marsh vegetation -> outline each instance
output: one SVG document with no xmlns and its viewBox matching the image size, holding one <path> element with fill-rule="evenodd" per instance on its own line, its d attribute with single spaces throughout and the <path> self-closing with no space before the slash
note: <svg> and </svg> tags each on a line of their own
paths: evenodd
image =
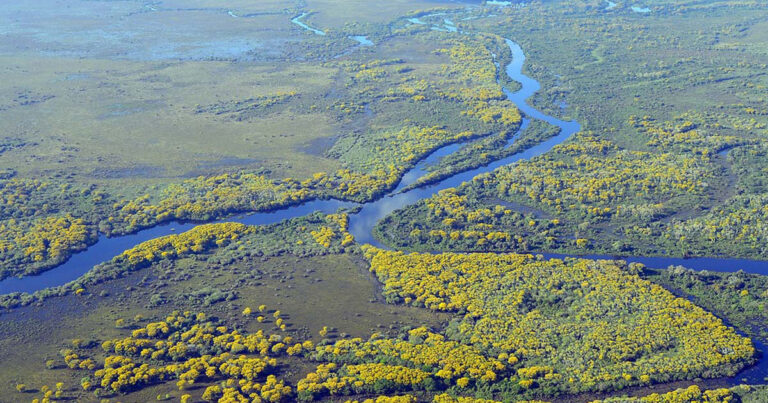
<svg viewBox="0 0 768 403">
<path fill-rule="evenodd" d="M 0 351 L 6 369 L 0 372 L 0 401 L 277 401 L 466 402 L 525 401 L 757 402 L 765 400 L 768 285 L 763 275 L 722 268 L 725 273 L 574 257 L 548 259 L 535 254 L 767 258 L 765 158 L 768 134 L 766 9 L 760 2 L 735 0 L 624 2 L 589 0 L 509 2 L 390 1 L 372 6 L 370 2 L 333 0 L 190 2 L 75 1 L 62 11 L 47 0 L 0 5 L 6 40 L 0 42 L 0 159 L 0 280 L 54 271 L 73 254 L 160 224 L 189 225 L 191 229 L 125 246 L 78 278 L 50 287 L 0 296 Z M 263 213 L 320 200 L 350 202 L 337 212 L 285 215 L 289 219 L 267 225 L 247 225 L 237 214 Z M 381 221 L 362 223 L 378 247 L 356 241 L 350 222 L 364 209 L 380 209 Z M 516 83 L 505 69 L 517 60 L 522 71 Z M 454 187 L 452 180 L 479 171 L 486 172 Z M 540 146 L 544 151 L 505 162 Z"/>
</svg>

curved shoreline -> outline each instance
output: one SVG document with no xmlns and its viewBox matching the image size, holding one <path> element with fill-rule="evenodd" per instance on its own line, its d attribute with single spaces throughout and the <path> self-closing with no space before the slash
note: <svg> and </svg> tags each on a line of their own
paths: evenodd
<svg viewBox="0 0 768 403">
<path fill-rule="evenodd" d="M 267 225 L 302 216 L 318 211 L 331 214 L 341 208 L 346 209 L 359 208 L 356 212 L 349 214 L 349 228 L 358 243 L 367 243 L 380 247 L 385 247 L 373 238 L 372 232 L 377 222 L 393 211 L 434 195 L 441 190 L 457 186 L 479 175 L 522 159 L 528 159 L 544 153 L 566 140 L 581 129 L 577 122 L 567 122 L 545 115 L 524 102 L 541 87 L 537 81 L 521 73 L 525 58 L 522 49 L 514 42 L 507 40 L 513 58 L 504 71 L 511 79 L 520 83 L 522 88 L 514 92 L 503 88 L 505 94 L 525 115 L 546 121 L 561 128 L 560 134 L 523 151 L 483 166 L 456 174 L 431 185 L 403 191 L 429 172 L 425 168 L 444 156 L 452 154 L 461 147 L 463 143 L 454 143 L 441 147 L 429 154 L 404 174 L 396 187 L 375 200 L 362 204 L 334 199 L 313 201 L 267 212 L 255 213 L 206 222 L 168 222 L 128 235 L 111 238 L 101 235 L 96 243 L 84 250 L 74 254 L 64 263 L 38 275 L 0 280 L 0 295 L 19 292 L 28 293 L 62 285 L 78 279 L 96 265 L 106 261 L 143 242 L 160 237 L 190 230 L 198 225 L 225 222 L 237 222 L 248 225 Z M 518 133 L 526 129 L 531 119 L 525 117 L 518 129 Z"/>
<path fill-rule="evenodd" d="M 504 93 L 526 117 L 512 139 L 528 127 L 531 118 L 541 120 L 560 128 L 559 134 L 521 152 L 495 161 L 487 165 L 455 174 L 428 186 L 414 188 L 403 191 L 428 172 L 425 168 L 443 156 L 450 155 L 461 147 L 462 143 L 454 143 L 438 148 L 405 173 L 396 187 L 375 200 L 363 204 L 337 200 L 316 200 L 267 212 L 255 213 L 222 219 L 204 223 L 194 222 L 168 222 L 128 235 L 110 238 L 100 234 L 98 241 L 83 251 L 73 254 L 68 261 L 39 275 L 7 279 L 0 282 L 0 294 L 19 292 L 30 293 L 44 289 L 62 285 L 77 279 L 92 269 L 94 265 L 107 261 L 142 242 L 164 236 L 186 231 L 203 224 L 227 222 L 236 222 L 248 225 L 267 225 L 306 215 L 316 211 L 332 213 L 341 208 L 359 210 L 349 214 L 349 229 L 358 243 L 366 243 L 382 248 L 387 248 L 373 237 L 373 229 L 378 222 L 395 210 L 432 196 L 442 190 L 458 186 L 463 182 L 472 180 L 476 176 L 520 160 L 533 158 L 546 152 L 565 141 L 582 128 L 577 121 L 563 121 L 545 114 L 528 104 L 527 100 L 540 89 L 540 83 L 521 72 L 526 58 L 520 45 L 508 39 L 504 39 L 511 52 L 511 60 L 503 70 L 511 80 L 520 83 L 520 89 L 514 92 L 502 87 Z M 629 256 L 618 258 L 630 262 L 642 263 L 649 267 L 660 268 L 676 265 L 681 265 L 692 269 L 725 272 L 743 270 L 747 272 L 768 275 L 768 261 L 727 258 L 689 258 Z M 763 380 L 768 362 L 762 356 L 759 362 L 726 380 L 737 384 L 744 378 L 754 382 Z M 601 255 L 578 255 L 542 253 L 543 258 L 578 258 L 615 260 L 615 256 Z M 296 24 L 315 31 L 299 21 L 306 13 L 291 20 Z M 765 351 L 765 345 L 753 339 L 753 343 L 760 350 Z"/>
<path fill-rule="evenodd" d="M 314 28 L 301 21 L 301 19 L 308 15 L 310 13 L 304 12 L 303 13 L 291 19 L 291 22 L 305 29 L 306 30 L 313 32 L 314 34 L 323 36 L 327 34 L 324 31 Z"/>
<path fill-rule="evenodd" d="M 511 39 L 503 38 L 512 53 L 509 63 L 502 70 L 509 79 L 520 84 L 520 88 L 514 92 L 501 85 L 506 97 L 515 104 L 525 117 L 517 131 L 511 138 L 510 144 L 528 127 L 531 118 L 541 120 L 560 128 L 559 134 L 520 152 L 492 162 L 487 165 L 464 171 L 423 186 L 414 187 L 420 178 L 429 173 L 426 168 L 441 158 L 457 151 L 464 143 L 453 143 L 440 147 L 428 154 L 412 168 L 405 172 L 396 187 L 376 199 L 366 203 L 358 203 L 333 199 L 325 200 L 318 199 L 269 211 L 243 214 L 207 222 L 172 221 L 164 223 L 126 235 L 111 238 L 101 234 L 96 242 L 83 250 L 75 253 L 65 262 L 39 274 L 22 277 L 10 277 L 0 281 L 0 295 L 21 292 L 29 293 L 65 284 L 78 279 L 96 265 L 109 260 L 125 251 L 145 241 L 190 230 L 197 225 L 226 222 L 237 222 L 249 225 L 267 225 L 306 215 L 316 211 L 332 213 L 341 208 L 348 209 L 359 208 L 356 212 L 350 214 L 350 231 L 358 243 L 366 243 L 382 248 L 388 248 L 373 237 L 375 224 L 393 211 L 434 195 L 442 190 L 458 186 L 476 176 L 523 159 L 529 159 L 549 151 L 553 147 L 563 142 L 581 129 L 577 121 L 564 121 L 545 114 L 528 104 L 527 100 L 541 88 L 539 82 L 522 73 L 525 55 L 521 47 Z M 692 258 L 657 256 L 619 256 L 592 254 L 583 255 L 550 253 L 534 253 L 549 258 L 561 258 L 568 257 L 592 259 L 621 260 L 640 263 L 653 268 L 665 268 L 675 264 L 696 270 L 707 270 L 721 272 L 735 272 L 741 270 L 750 273 L 768 275 L 768 260 L 719 257 L 698 257 Z M 295 17 L 292 21 L 304 17 L 305 13 Z"/>
<path fill-rule="evenodd" d="M 531 118 L 539 119 L 560 128 L 559 134 L 519 153 L 494 161 L 487 165 L 458 173 L 428 185 L 411 188 L 418 180 L 429 172 L 425 169 L 442 157 L 457 151 L 464 143 L 454 143 L 443 146 L 430 153 L 404 174 L 396 187 L 375 200 L 363 204 L 333 199 L 327 200 L 316 200 L 265 212 L 250 213 L 206 222 L 189 222 L 171 221 L 126 235 L 110 238 L 100 234 L 98 241 L 82 251 L 75 253 L 64 263 L 39 274 L 20 278 L 12 277 L 0 281 L 0 295 L 18 292 L 32 292 L 65 284 L 80 277 L 97 264 L 107 261 L 140 243 L 156 238 L 190 230 L 198 225 L 225 222 L 237 222 L 249 225 L 267 225 L 306 215 L 316 211 L 332 213 L 341 208 L 346 209 L 360 208 L 350 215 L 350 230 L 358 243 L 366 243 L 382 248 L 388 248 L 373 237 L 373 230 L 377 222 L 395 210 L 432 196 L 445 189 L 458 186 L 463 182 L 472 180 L 476 176 L 523 159 L 529 159 L 548 151 L 580 130 L 580 124 L 574 121 L 566 122 L 545 114 L 525 102 L 541 88 L 539 82 L 521 73 L 526 58 L 520 45 L 508 39 L 504 39 L 511 50 L 511 60 L 503 70 L 510 79 L 520 84 L 520 89 L 513 92 L 502 86 L 504 93 L 526 117 L 511 141 L 527 128 Z M 735 272 L 741 270 L 750 273 L 768 275 L 768 261 L 752 259 L 717 257 L 698 257 L 692 258 L 657 256 L 619 256 L 592 254 L 582 255 L 551 253 L 537 253 L 547 258 L 561 258 L 568 257 L 592 259 L 621 260 L 640 263 L 653 268 L 665 268 L 675 264 L 696 270 L 707 270 L 721 272 Z"/>
</svg>

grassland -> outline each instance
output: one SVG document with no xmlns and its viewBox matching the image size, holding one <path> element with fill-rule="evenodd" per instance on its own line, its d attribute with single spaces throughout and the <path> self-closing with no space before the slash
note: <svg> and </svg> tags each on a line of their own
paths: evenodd
<svg viewBox="0 0 768 403">
<path fill-rule="evenodd" d="M 534 96 L 532 103 L 548 113 L 582 122 L 583 132 L 546 155 L 499 170 L 459 188 L 455 194 L 439 196 L 404 209 L 380 224 L 379 236 L 390 244 L 415 250 L 536 251 L 649 255 L 765 257 L 766 239 L 763 221 L 762 152 L 766 136 L 765 69 L 766 61 L 759 32 L 764 17 L 750 2 L 657 3 L 649 14 L 635 12 L 623 5 L 609 10 L 595 6 L 595 2 L 571 2 L 571 8 L 539 3 L 522 8 L 506 8 L 501 16 L 468 22 L 482 29 L 513 38 L 531 53 L 528 72 L 542 82 L 544 89 Z M 699 22 L 706 17 L 710 29 L 701 31 Z M 450 198 L 453 206 L 440 206 Z M 567 99 L 566 109 L 557 105 Z"/>
<path fill-rule="evenodd" d="M 394 187 L 402 174 L 430 151 L 450 143 L 467 142 L 457 153 L 436 163 L 424 183 L 510 154 L 555 135 L 552 127 L 535 120 L 510 148 L 504 148 L 523 118 L 503 96 L 499 68 L 510 59 L 502 37 L 520 42 L 528 57 L 525 72 L 543 85 L 531 102 L 545 113 L 581 122 L 585 130 L 543 156 L 500 169 L 392 214 L 377 226 L 377 237 L 396 248 L 444 253 L 407 254 L 358 245 L 349 233 L 345 214 L 314 214 L 268 227 L 216 223 L 134 246 L 71 283 L 30 294 L 0 295 L 0 400 L 153 401 L 269 401 L 373 399 L 378 402 L 566 401 L 749 402 L 765 400 L 765 386 L 717 388 L 760 358 L 750 337 L 766 341 L 766 280 L 758 275 L 699 273 L 680 268 L 658 271 L 612 261 L 542 259 L 518 252 L 542 252 L 766 257 L 765 186 L 767 37 L 764 5 L 749 1 L 652 1 L 649 13 L 635 12 L 624 2 L 607 11 L 604 1 L 537 1 L 522 6 L 465 8 L 466 4 L 431 1 L 248 1 L 76 2 L 60 16 L 40 2 L 2 6 L 1 19 L 27 18 L 27 26 L 7 25 L 0 57 L 0 131 L 0 277 L 46 271 L 95 241 L 99 234 L 120 235 L 173 220 L 208 220 L 236 213 L 284 207 L 320 197 L 367 201 Z M 442 32 L 407 19 L 416 16 L 437 24 L 450 17 L 462 33 Z M 290 22 L 304 12 L 304 22 L 326 33 L 319 36 Z M 360 46 L 350 35 L 367 35 L 376 45 Z M 174 26 L 158 40 L 158 26 Z M 435 17 L 419 11 L 440 6 Z"/>
<path fill-rule="evenodd" d="M 348 240 L 344 215 L 314 215 L 267 227 L 248 227 L 237 224 L 214 224 L 138 245 L 67 286 L 3 301 L 11 310 L 2 313 L 2 348 L 14 370 L 0 373 L 1 396 L 36 397 L 48 394 L 81 400 L 97 397 L 133 401 L 189 396 L 194 401 L 225 393 L 249 395 L 252 382 L 271 385 L 267 375 L 277 377 L 285 401 L 412 392 L 422 400 L 440 399 L 444 393 L 502 399 L 541 398 L 588 391 L 597 392 L 698 376 L 711 377 L 732 373 L 750 362 L 755 352 L 751 342 L 700 308 L 637 276 L 637 268 L 587 260 L 545 261 L 524 255 L 408 255 L 365 247 L 365 260 L 357 245 Z M 241 365 L 244 358 L 255 364 L 269 361 L 265 374 L 227 373 L 196 366 Z M 211 332 L 213 344 L 202 343 L 196 349 L 173 347 L 185 333 Z M 268 343 L 269 352 L 240 349 L 250 343 Z M 574 331 L 584 333 L 579 341 L 571 340 Z M 562 358 L 575 354 L 584 358 L 576 361 Z M 111 379 L 111 373 L 132 375 Z M 12 391 L 23 384 L 24 393 Z"/>
<path fill-rule="evenodd" d="M 317 244 L 309 233 L 312 227 L 305 230 L 309 253 L 297 245 L 287 251 L 276 236 L 282 231 L 296 232 L 303 222 L 242 239 L 249 248 L 211 248 L 198 254 L 171 260 L 165 259 L 133 271 L 126 270 L 113 279 L 103 278 L 77 286 L 88 290 L 46 297 L 43 302 L 4 313 L 1 323 L 3 337 L 2 348 L 5 362 L 14 363 L 14 370 L 2 373 L 0 396 L 11 399 L 41 397 L 40 387 L 63 382 L 67 385 L 65 396 L 85 400 L 95 398 L 78 386 L 84 372 L 68 370 L 59 350 L 74 347 L 71 340 L 80 338 L 84 346 L 118 337 L 165 317 L 174 310 L 202 312 L 244 332 L 268 331 L 319 344 L 325 337 L 329 340 L 367 336 L 374 332 L 391 333 L 413 324 L 440 327 L 447 320 L 446 316 L 408 307 L 385 304 L 364 262 L 353 254 L 320 254 L 325 248 Z M 158 383 L 119 398 L 124 401 L 149 401 L 167 393 L 177 398 L 182 395 L 174 383 Z M 291 362 L 289 368 L 281 369 L 281 374 L 293 385 L 311 369 L 309 363 Z M 262 322 L 242 316 L 243 309 L 250 306 L 255 312 L 262 303 L 269 308 L 263 315 L 270 319 Z M 283 320 L 290 326 L 281 332 L 271 315 L 277 310 L 281 311 Z M 199 396 L 210 383 L 201 383 L 188 392 Z M 29 392 L 21 395 L 13 389 L 20 383 L 27 385 Z M 327 336 L 317 335 L 324 326 L 331 329 Z M 55 360 L 49 366 L 55 369 L 46 369 L 47 360 Z"/>
<path fill-rule="evenodd" d="M 289 20 L 303 5 L 283 7 L 269 1 L 256 8 L 240 2 L 225 10 L 206 3 L 190 10 L 168 2 L 131 11 L 114 8 L 108 18 L 129 18 L 129 28 L 145 34 L 157 14 L 179 19 L 186 14 L 211 13 L 213 24 L 205 29 L 222 29 L 231 42 L 234 28 L 219 19 L 226 18 L 237 26 L 247 19 L 262 27 L 251 37 L 252 26 L 241 33 L 251 42 L 267 36 L 297 45 L 274 47 L 285 52 L 278 56 L 260 54 L 250 42 L 229 56 L 200 56 L 211 44 L 195 37 L 169 35 L 168 42 L 176 53 L 141 47 L 140 39 L 121 52 L 92 55 L 78 47 L 87 42 L 86 33 L 71 26 L 70 47 L 49 40 L 57 33 L 45 30 L 47 14 L 28 19 L 46 52 L 10 46 L 1 53 L 9 80 L 0 92 L 9 101 L 0 108 L 3 144 L 2 198 L 3 202 L 0 277 L 36 273 L 52 267 L 94 242 L 97 233 L 124 234 L 171 220 L 207 220 L 238 212 L 271 209 L 318 198 L 333 197 L 361 201 L 368 200 L 395 186 L 402 174 L 426 154 L 443 145 L 495 135 L 509 137 L 521 120 L 516 108 L 502 97 L 492 54 L 500 52 L 498 39 L 474 36 L 467 45 L 449 35 L 416 26 L 390 26 L 378 21 L 366 21 L 365 29 L 379 46 L 361 49 L 349 36 L 357 31 L 349 27 L 322 36 L 303 31 Z M 88 19 L 88 6 L 80 3 L 71 12 Z M 12 30 L 10 34 L 26 38 L 22 31 Z"/>
<path fill-rule="evenodd" d="M 66 286 L 3 302 L 12 310 L 4 312 L 1 330 L 8 363 L 20 362 L 10 371 L 0 373 L 1 396 L 38 396 L 49 393 L 80 400 L 95 396 L 140 402 L 158 396 L 175 399 L 188 394 L 195 400 L 220 393 L 216 382 L 234 378 L 224 389 L 247 396 L 251 387 L 237 380 L 265 382 L 266 374 L 277 376 L 289 388 L 280 392 L 286 398 L 310 400 L 333 396 L 363 396 L 411 391 L 426 401 L 444 393 L 506 399 L 535 398 L 588 391 L 595 392 L 699 376 L 711 377 L 732 373 L 750 362 L 755 351 L 751 342 L 700 308 L 631 273 L 636 268 L 586 260 L 542 261 L 527 255 L 411 255 L 365 248 L 365 256 L 378 280 L 372 277 L 357 245 L 346 240 L 344 215 L 314 215 L 269 227 L 216 224 L 141 244 Z M 219 340 L 271 333 L 268 352 L 245 354 L 251 360 L 278 361 L 263 375 L 237 375 L 190 368 L 232 358 L 242 350 L 231 342 L 200 345 L 199 350 L 155 347 L 157 340 L 174 344 L 196 323 Z M 204 313 L 210 320 L 164 319 L 174 311 Z M 493 283 L 518 285 L 501 294 L 494 292 Z M 112 370 L 138 376 L 107 381 Z M 153 370 L 143 377 L 133 362 L 144 362 Z M 297 350 L 283 350 L 295 342 L 312 342 Z M 584 333 L 580 343 L 570 339 L 575 328 Z M 515 306 L 523 321 L 510 316 L 509 306 Z M 578 361 L 561 360 L 572 353 L 585 357 Z M 658 340 L 650 348 L 646 343 L 648 336 Z M 172 332 L 154 333 L 168 324 Z M 25 395 L 12 390 L 24 384 Z M 630 304 L 620 312 L 611 307 Z M 581 307 L 571 314 L 567 306 Z"/>
<path fill-rule="evenodd" d="M 1 63 L 11 71 L 3 73 L 9 80 L 1 95 L 6 99 L 16 99 L 16 105 L 7 105 L 2 112 L 3 131 L 10 138 L 22 139 L 26 145 L 4 155 L 4 168 L 16 170 L 19 177 L 44 177 L 52 172 L 72 174 L 65 176 L 71 181 L 111 184 L 128 181 L 135 184 L 160 183 L 222 170 L 258 166 L 282 176 L 307 176 L 319 169 L 333 170 L 340 166 L 331 160 L 304 152 L 317 138 L 333 137 L 340 129 L 322 112 L 302 112 L 309 107 L 276 105 L 248 119 L 238 119 L 225 113 L 205 113 L 199 110 L 212 104 L 242 101 L 255 97 L 295 92 L 306 103 L 328 91 L 334 81 L 335 69 L 305 66 L 285 66 L 279 69 L 267 64 L 233 64 L 229 62 L 140 62 L 64 59 L 52 65 L 43 58 L 8 57 Z"/>
</svg>

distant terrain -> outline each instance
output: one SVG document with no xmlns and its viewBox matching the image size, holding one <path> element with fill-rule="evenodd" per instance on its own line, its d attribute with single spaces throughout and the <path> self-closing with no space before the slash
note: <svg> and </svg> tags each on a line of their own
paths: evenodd
<svg viewBox="0 0 768 403">
<path fill-rule="evenodd" d="M 747 0 L 620 1 L 586 0 L 488 1 L 194 0 L 31 0 L 0 5 L 0 355 L 0 401 L 217 402 L 760 402 L 768 400 L 768 279 L 768 10 L 763 2 Z"/>
</svg>

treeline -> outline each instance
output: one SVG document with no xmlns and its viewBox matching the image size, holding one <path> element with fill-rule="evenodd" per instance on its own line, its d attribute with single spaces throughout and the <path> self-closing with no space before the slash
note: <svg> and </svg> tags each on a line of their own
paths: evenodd
<svg viewBox="0 0 768 403">
<path fill-rule="evenodd" d="M 768 342 L 768 276 L 746 273 L 741 271 L 730 273 L 726 273 L 707 271 L 696 271 L 679 266 L 661 270 L 654 270 L 646 269 L 644 276 L 650 280 L 693 300 L 697 304 L 723 318 L 749 336 Z"/>
<path fill-rule="evenodd" d="M 32 293 L 13 293 L 0 296 L 0 307 L 8 309 L 21 306 L 26 306 L 56 296 L 85 293 L 90 286 L 121 277 L 151 265 L 196 256 L 210 256 L 214 261 L 225 262 L 256 256 L 277 256 L 288 253 L 300 256 L 314 256 L 355 250 L 352 236 L 347 231 L 347 219 L 345 214 L 324 215 L 317 212 L 306 216 L 267 226 L 248 226 L 238 223 L 227 223 L 200 225 L 187 232 L 162 237 L 148 241 L 128 250 L 108 261 L 98 265 L 76 280 L 58 287 L 49 288 Z"/>
<path fill-rule="evenodd" d="M 714 377 L 733 374 L 753 361 L 755 350 L 750 340 L 740 336 L 719 319 L 691 303 L 631 273 L 641 270 L 641 266 L 625 266 L 617 262 L 574 259 L 539 260 L 530 255 L 478 254 L 407 254 L 366 247 L 365 251 L 374 272 L 384 284 L 384 293 L 388 300 L 438 311 L 456 312 L 458 316 L 444 332 L 448 339 L 481 349 L 487 357 L 495 357 L 501 364 L 491 378 L 499 377 L 492 383 L 469 379 L 480 395 L 484 392 L 508 398 L 526 396 L 536 392 L 547 395 L 622 388 L 626 386 L 693 378 L 697 376 Z"/>
</svg>

